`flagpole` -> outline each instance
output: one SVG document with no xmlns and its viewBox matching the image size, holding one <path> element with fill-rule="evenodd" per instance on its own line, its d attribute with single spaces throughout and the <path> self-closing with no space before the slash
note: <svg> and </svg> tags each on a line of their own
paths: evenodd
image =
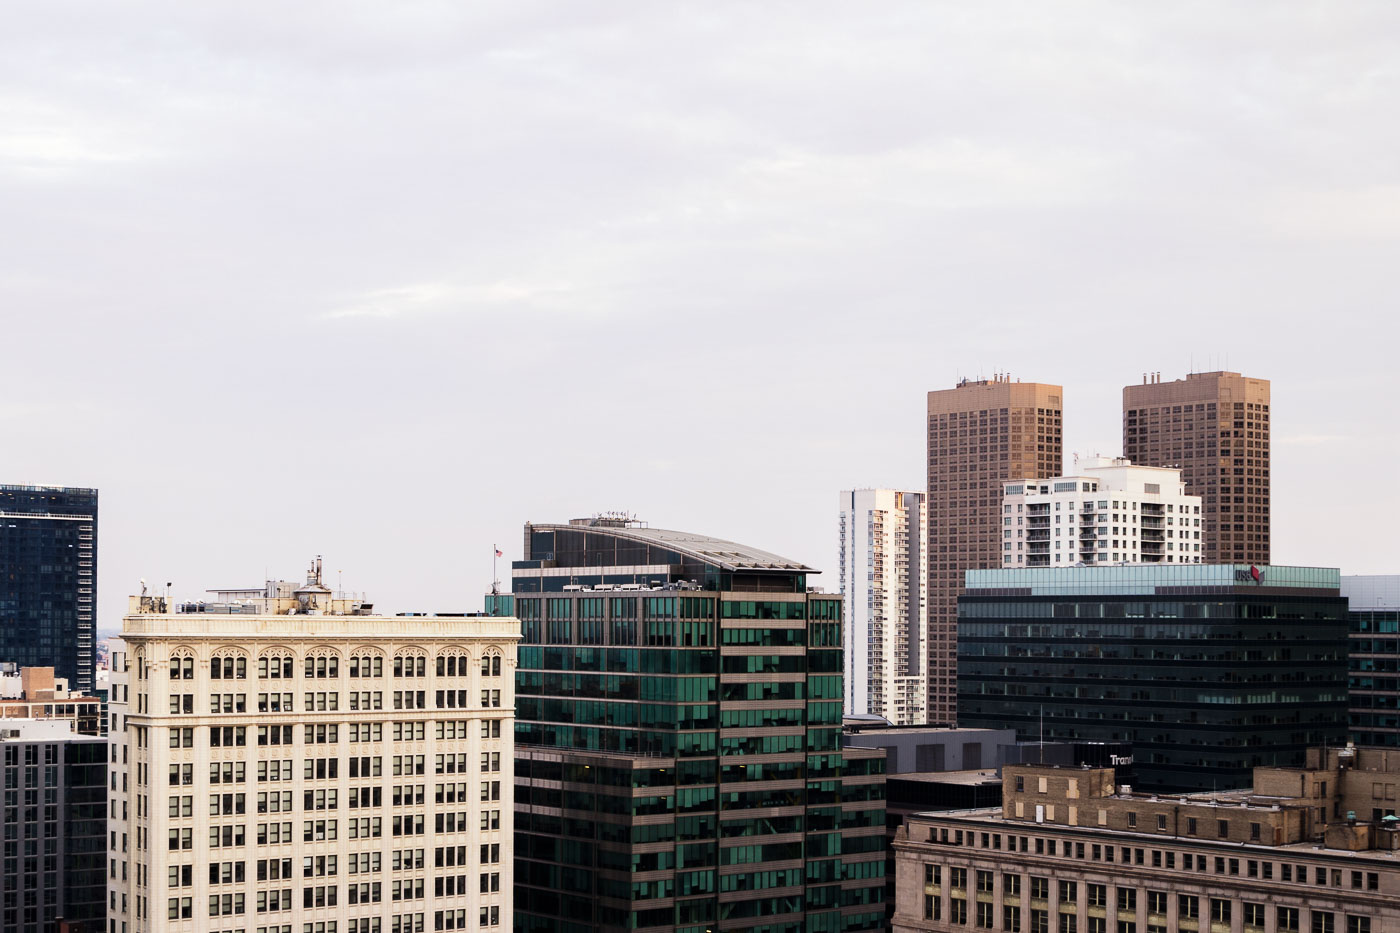
<svg viewBox="0 0 1400 933">
<path fill-rule="evenodd" d="M 497 571 L 497 557 L 500 553 L 497 545 L 493 543 L 493 571 L 492 595 L 499 595 L 499 581 Z"/>
</svg>

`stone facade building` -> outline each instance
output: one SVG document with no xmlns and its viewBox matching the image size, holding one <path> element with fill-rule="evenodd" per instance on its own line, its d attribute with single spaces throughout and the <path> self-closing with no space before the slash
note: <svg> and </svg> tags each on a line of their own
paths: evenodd
<svg viewBox="0 0 1400 933">
<path fill-rule="evenodd" d="M 416 933 L 440 930 L 509 930 L 512 925 L 512 783 L 515 644 L 520 628 L 512 618 L 420 615 L 382 617 L 361 601 L 340 598 L 320 584 L 319 560 L 304 587 L 270 584 L 262 597 L 168 606 L 162 597 L 133 597 L 122 635 L 125 651 L 114 655 L 111 749 L 114 793 L 109 826 L 109 933 L 274 931 L 281 933 Z"/>
<path fill-rule="evenodd" d="M 1400 929 L 1400 830 L 1393 815 L 1395 787 L 1400 783 L 1400 756 L 1391 750 L 1348 747 L 1310 750 L 1304 768 L 1256 768 L 1254 789 L 1217 794 L 1149 795 L 1114 786 L 1112 769 L 1009 766 L 1003 772 L 1003 805 L 994 809 L 922 814 L 910 818 L 896 839 L 896 933 L 941 933 L 972 928 L 1013 933 L 1384 933 Z"/>
</svg>

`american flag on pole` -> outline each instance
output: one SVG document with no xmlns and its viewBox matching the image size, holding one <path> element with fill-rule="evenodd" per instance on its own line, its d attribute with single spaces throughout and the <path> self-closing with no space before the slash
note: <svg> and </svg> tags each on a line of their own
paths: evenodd
<svg viewBox="0 0 1400 933">
<path fill-rule="evenodd" d="M 495 547 L 495 556 L 498 558 L 503 556 L 503 553 L 498 547 L 492 546 Z"/>
</svg>

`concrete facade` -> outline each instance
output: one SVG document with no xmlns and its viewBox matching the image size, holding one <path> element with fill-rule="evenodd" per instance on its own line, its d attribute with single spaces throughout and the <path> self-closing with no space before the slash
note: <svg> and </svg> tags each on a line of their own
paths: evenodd
<svg viewBox="0 0 1400 933">
<path fill-rule="evenodd" d="M 1108 563 L 1200 563 L 1202 554 L 1202 498 L 1186 494 L 1179 469 L 1135 466 L 1125 459 L 1093 457 L 1077 462 L 1074 474 L 1049 478 L 1029 478 L 1004 485 L 1002 528 L 1003 565 L 1007 567 L 1075 566 Z"/>
<path fill-rule="evenodd" d="M 1009 748 L 1017 743 L 1015 729 L 964 729 L 937 727 L 920 727 L 855 729 L 847 727 L 842 737 L 842 748 L 860 748 L 883 749 L 886 754 L 886 770 L 889 775 L 899 773 L 960 771 L 999 767 L 1005 762 Z"/>
</svg>

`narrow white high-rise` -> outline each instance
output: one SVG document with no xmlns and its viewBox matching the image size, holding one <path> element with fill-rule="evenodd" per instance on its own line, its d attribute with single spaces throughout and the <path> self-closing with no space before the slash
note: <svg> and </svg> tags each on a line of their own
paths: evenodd
<svg viewBox="0 0 1400 933">
<path fill-rule="evenodd" d="M 922 659 L 926 614 L 926 562 L 923 552 L 927 529 L 923 493 L 885 489 L 857 489 L 840 493 L 840 586 L 844 599 L 845 710 L 847 715 L 879 715 L 896 724 L 920 724 L 925 720 L 926 676 Z"/>
<path fill-rule="evenodd" d="M 1203 553 L 1201 496 L 1186 495 L 1180 469 L 1137 466 L 1122 458 L 1089 457 L 1077 462 L 1075 474 L 1048 478 L 1029 478 L 1005 483 L 1002 513 L 1003 567 L 1046 567 L 1127 563 L 1201 563 Z"/>
<path fill-rule="evenodd" d="M 270 583 L 264 591 L 222 591 L 214 601 L 169 605 L 163 596 L 133 596 L 122 634 L 124 649 L 113 655 L 109 903 L 109 932 L 421 933 L 437 930 L 509 931 L 511 927 L 514 673 L 519 624 L 514 618 L 453 615 L 377 616 L 367 603 L 338 596 L 321 584 L 319 559 L 305 585 Z"/>
</svg>

